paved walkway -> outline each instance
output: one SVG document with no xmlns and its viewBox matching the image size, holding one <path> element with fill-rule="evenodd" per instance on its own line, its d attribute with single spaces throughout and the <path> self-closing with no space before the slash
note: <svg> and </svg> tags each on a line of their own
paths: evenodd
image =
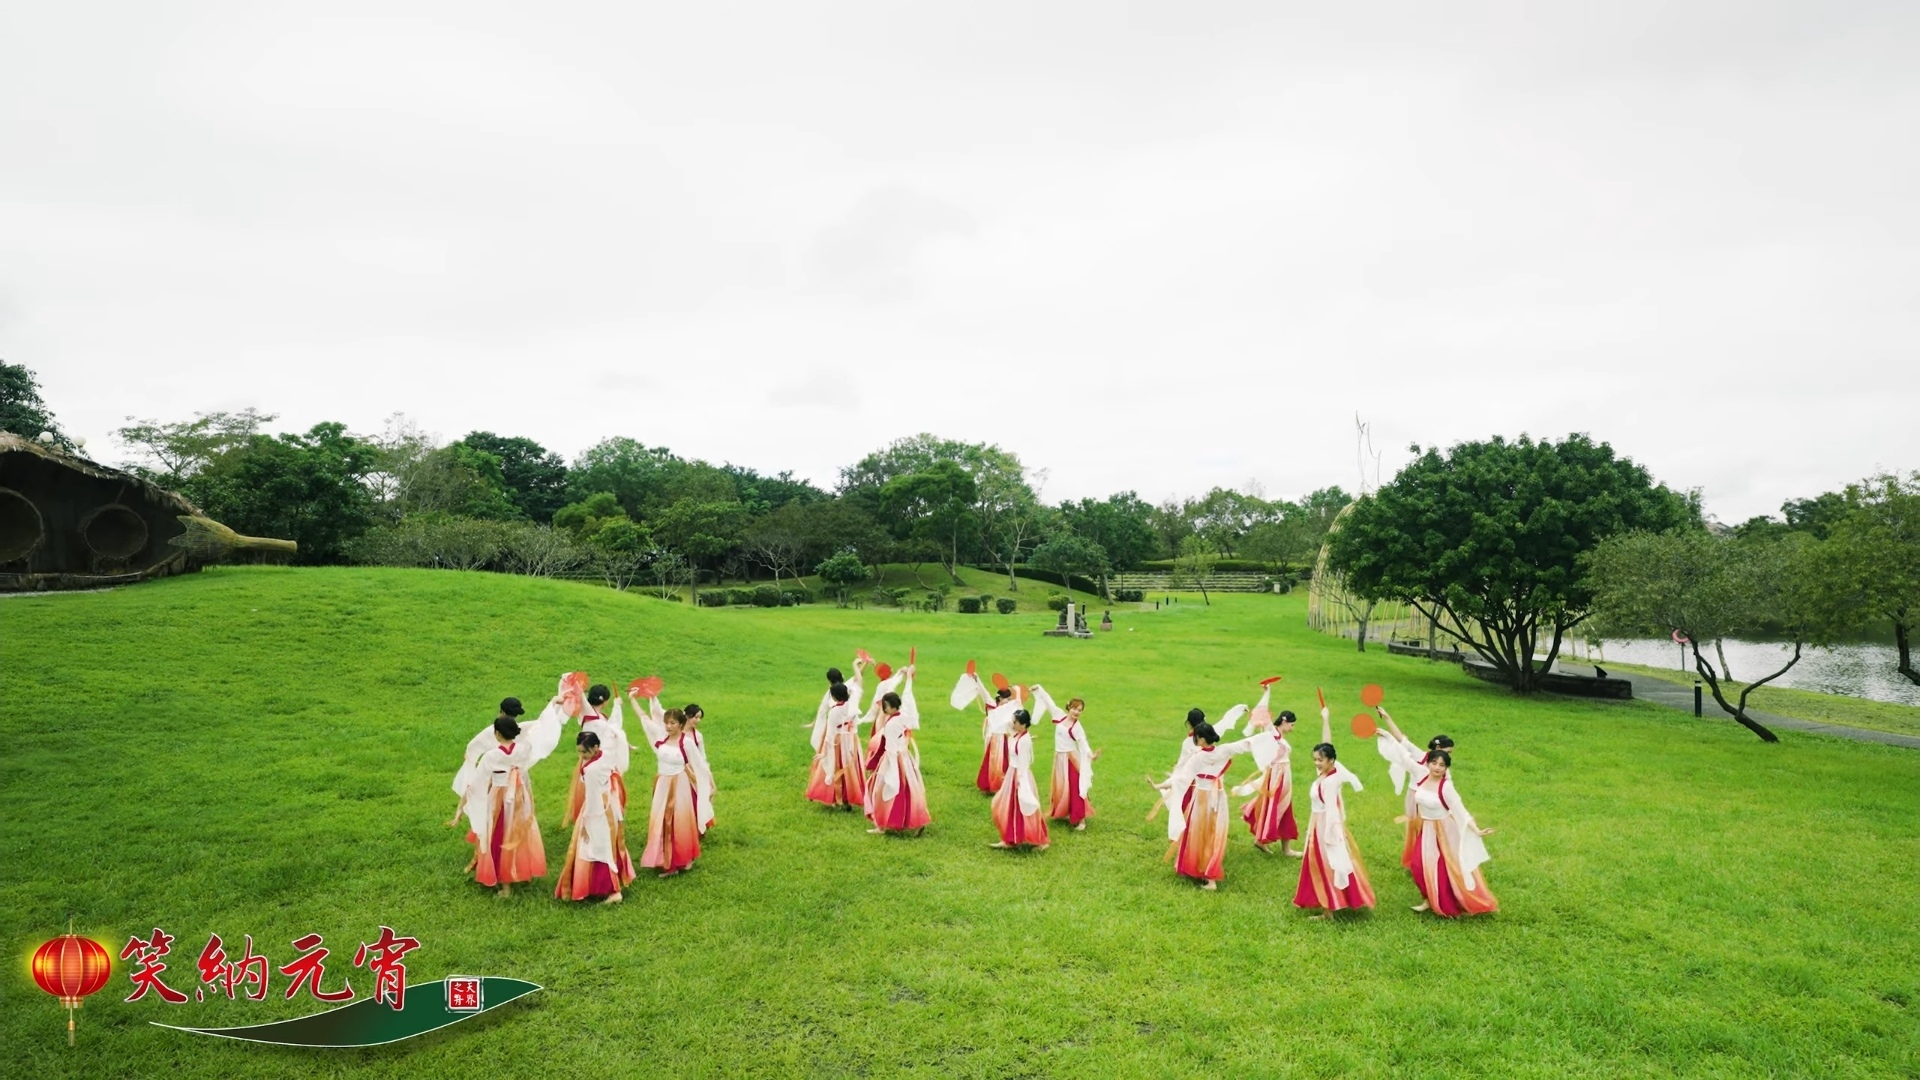
<svg viewBox="0 0 1920 1080">
<path fill-rule="evenodd" d="M 1920 749 L 1920 738 L 1870 729 L 1833 725 L 1778 715 L 1749 708 L 1747 712 L 1751 718 L 1770 728 L 1803 731 L 1858 741 L 1871 742 Z M 1693 686 L 1644 675 L 1619 672 L 1610 675 L 1631 681 L 1635 697 L 1691 712 L 1693 708 Z M 1714 702 L 1710 693 L 1703 688 L 1703 718 L 1738 723 Z"/>
</svg>

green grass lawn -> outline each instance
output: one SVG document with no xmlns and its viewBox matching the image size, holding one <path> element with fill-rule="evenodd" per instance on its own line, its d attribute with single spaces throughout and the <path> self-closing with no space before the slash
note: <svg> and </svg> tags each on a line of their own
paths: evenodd
<svg viewBox="0 0 1920 1080">
<path fill-rule="evenodd" d="M 1445 666 L 1368 651 L 1305 629 L 1304 597 L 1239 596 L 1115 614 L 1120 629 L 1085 642 L 1041 637 L 1051 613 L 970 616 L 831 608 L 699 609 L 585 585 L 431 570 L 224 569 L 112 592 L 0 599 L 0 934 L 16 960 L 0 1016 L 9 1076 L 336 1076 L 892 1075 L 1027 1076 L 1916 1076 L 1920 1062 L 1920 753 L 1788 732 L 1767 746 L 1736 727 L 1648 704 L 1517 698 Z M 463 744 L 507 693 L 543 702 L 559 672 L 582 666 L 609 683 L 658 670 L 671 700 L 701 702 L 718 784 L 718 824 L 691 874 L 636 882 L 618 909 L 556 903 L 549 878 L 502 901 L 467 881 L 448 783 Z M 113 950 L 157 926 L 178 937 L 167 976 L 189 991 L 209 931 L 287 963 L 295 936 L 326 934 L 331 988 L 381 922 L 422 940 L 411 975 L 499 974 L 540 982 L 547 991 L 436 1035 L 365 1051 L 299 1051 L 210 1040 L 148 1025 L 256 1023 L 320 1010 L 310 997 L 262 1002 L 128 1003 L 125 968 L 80 1011 L 80 1046 L 65 1046 L 62 1011 L 29 982 L 25 958 L 68 914 Z M 1236 829 L 1219 893 L 1205 894 L 1172 874 L 1141 774 L 1170 767 L 1189 705 L 1217 714 L 1278 673 L 1276 705 L 1309 714 L 1316 683 L 1336 702 L 1336 743 L 1369 786 L 1348 804 L 1381 908 L 1328 926 L 1304 920 L 1290 905 L 1299 863 L 1258 854 Z M 945 695 L 965 660 L 1083 698 L 1099 760 L 1091 826 L 1034 855 L 994 852 L 986 798 L 971 787 L 979 756 L 978 715 L 947 710 Z M 844 664 L 857 645 L 897 664 L 919 646 L 924 758 L 935 825 L 919 840 L 867 836 L 863 820 L 805 802 L 806 733 L 828 664 Z M 1409 913 L 1417 893 L 1397 864 L 1399 803 L 1371 746 L 1344 733 L 1362 684 L 1377 681 L 1410 731 L 1458 738 L 1457 782 L 1490 837 L 1499 915 L 1450 923 Z M 557 870 L 568 762 L 563 751 L 533 771 L 547 847 Z"/>
<path fill-rule="evenodd" d="M 1900 704 L 1768 684 L 1754 691 L 1747 701 L 1750 709 L 1830 724 L 1865 728 L 1920 737 L 1920 708 Z M 1606 667 L 1648 676 L 1689 686 L 1697 680 L 1691 675 L 1677 670 L 1608 661 Z M 1723 692 L 1730 702 L 1738 703 L 1738 695 L 1746 683 L 1723 681 Z M 1703 711 L 1711 710 L 1725 716 L 1708 692 L 1705 698 Z"/>
</svg>

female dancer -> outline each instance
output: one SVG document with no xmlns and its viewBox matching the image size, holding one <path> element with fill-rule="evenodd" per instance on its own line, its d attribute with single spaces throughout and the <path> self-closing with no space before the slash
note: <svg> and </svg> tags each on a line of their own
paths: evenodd
<svg viewBox="0 0 1920 1080">
<path fill-rule="evenodd" d="M 687 736 L 688 766 L 692 773 L 698 811 L 699 828 L 703 835 L 714 822 L 713 798 L 716 793 L 711 771 L 699 725 L 704 718 L 704 711 L 698 704 L 688 703 L 682 710 L 685 720 L 685 732 Z"/>
<path fill-rule="evenodd" d="M 1412 909 L 1417 912 L 1431 911 L 1444 917 L 1490 913 L 1498 909 L 1498 902 L 1486 884 L 1480 867 L 1490 860 L 1482 839 L 1494 830 L 1480 828 L 1464 806 L 1450 776 L 1451 753 L 1437 747 L 1416 758 L 1408 755 L 1402 763 L 1419 778 L 1408 790 L 1409 815 L 1402 820 L 1409 830 L 1402 858 L 1424 900 Z M 1408 742 L 1384 714 L 1397 742 Z"/>
<path fill-rule="evenodd" d="M 1174 772 L 1167 785 L 1165 800 L 1169 818 L 1168 835 L 1172 845 L 1167 856 L 1176 857 L 1175 868 L 1179 874 L 1200 882 L 1202 888 L 1212 892 L 1223 875 L 1223 859 L 1227 843 L 1228 823 L 1223 776 L 1235 755 L 1248 751 L 1247 740 L 1219 746 L 1219 733 L 1203 720 L 1194 727 L 1192 737 L 1197 747 Z"/>
<path fill-rule="evenodd" d="M 624 836 L 624 813 L 611 787 L 616 774 L 613 763 L 595 732 L 583 730 L 575 737 L 581 759 L 576 772 L 576 787 L 584 791 L 582 802 L 576 806 L 573 833 L 555 891 L 556 899 L 579 901 L 597 897 L 610 904 L 622 903 L 622 887 L 636 877 Z"/>
<path fill-rule="evenodd" d="M 620 703 L 605 684 L 596 684 L 588 689 L 586 697 L 587 709 L 580 716 L 581 732 L 594 734 L 601 752 L 608 760 L 613 773 L 609 786 L 624 816 L 627 804 L 627 792 L 624 777 L 630 762 L 630 748 L 624 732 L 624 721 Z M 580 811 L 584 797 L 583 778 L 576 769 L 569 794 L 568 809 L 563 819 L 563 826 L 570 826 Z M 603 713 L 602 709 L 609 700 L 613 701 L 612 710 Z"/>
<path fill-rule="evenodd" d="M 1032 689 L 1037 710 L 1043 715 L 1052 714 L 1055 752 L 1050 790 L 1049 819 L 1067 820 L 1076 831 L 1085 831 L 1085 819 L 1092 813 L 1088 800 L 1093 776 L 1092 763 L 1099 755 L 1092 748 L 1080 719 L 1085 702 L 1077 697 L 1070 700 L 1063 713 L 1041 686 L 1035 685 Z"/>
<path fill-rule="evenodd" d="M 1389 776 L 1396 794 L 1404 793 L 1405 807 L 1403 816 L 1397 819 L 1406 825 L 1401 864 L 1411 871 L 1419 829 L 1419 812 L 1415 800 L 1415 786 L 1408 783 L 1409 779 L 1424 778 L 1428 772 L 1425 763 L 1427 753 L 1441 749 L 1451 756 L 1454 752 L 1454 740 L 1442 733 L 1428 741 L 1426 752 L 1419 749 L 1397 726 L 1383 707 L 1375 706 L 1375 711 L 1385 726 L 1376 732 L 1376 750 L 1388 762 Z"/>
<path fill-rule="evenodd" d="M 828 714 L 836 703 L 831 690 L 835 685 L 847 685 L 851 707 L 858 713 L 862 689 L 861 668 L 866 661 L 857 654 L 853 666 L 854 677 L 849 684 L 843 678 L 841 670 L 836 667 L 829 668 L 826 673 L 828 688 L 822 698 L 812 722 L 800 726 L 812 728 L 810 742 L 816 756 L 826 741 L 826 733 L 828 729 Z"/>
<path fill-rule="evenodd" d="M 1319 909 L 1316 919 L 1331 919 L 1335 911 L 1347 908 L 1372 908 L 1376 901 L 1347 823 L 1340 786 L 1349 785 L 1356 791 L 1364 790 L 1357 776 L 1338 763 L 1336 750 L 1331 743 L 1330 712 L 1322 707 L 1322 741 L 1313 748 L 1313 758 L 1318 775 L 1310 788 L 1311 813 L 1302 870 L 1294 901 L 1297 907 Z"/>
<path fill-rule="evenodd" d="M 860 750 L 857 732 L 858 715 L 852 707 L 850 689 L 842 683 L 829 689 L 835 705 L 829 712 L 826 735 L 813 764 L 806 798 L 831 807 L 851 808 L 865 804 L 864 760 Z"/>
<path fill-rule="evenodd" d="M 528 770 L 556 749 L 566 717 L 578 714 L 582 707 L 577 688 L 567 685 L 565 694 L 555 696 L 536 721 L 523 727 L 504 714 L 493 725 L 494 745 L 460 770 L 467 778 L 462 806 L 470 826 L 467 839 L 476 846 L 472 867 L 477 882 L 488 887 L 498 885 L 502 896 L 510 895 L 512 884 L 543 876 L 548 868 L 528 779 Z"/>
<path fill-rule="evenodd" d="M 1284 854 L 1302 858 L 1305 851 L 1284 843 L 1297 839 L 1299 835 L 1292 804 L 1290 745 L 1286 739 L 1297 718 L 1290 710 L 1282 710 L 1268 729 L 1252 735 L 1246 740 L 1259 771 L 1245 783 L 1234 788 L 1232 793 L 1237 796 L 1256 795 L 1242 809 L 1241 816 L 1251 831 L 1256 849 L 1270 853 L 1268 845 L 1281 840 Z"/>
<path fill-rule="evenodd" d="M 926 803 L 925 787 L 912 737 L 912 730 L 918 726 L 917 705 L 912 698 L 911 666 L 905 685 L 905 697 L 892 691 L 881 697 L 880 745 L 874 757 L 873 781 L 867 790 L 867 814 L 873 825 L 870 833 L 921 831 L 932 821 Z"/>
<path fill-rule="evenodd" d="M 1198 749 L 1196 730 L 1206 722 L 1204 710 L 1196 707 L 1189 710 L 1186 719 L 1188 734 L 1182 741 L 1175 768 L 1166 781 L 1156 781 L 1151 774 L 1147 774 L 1147 782 L 1161 793 L 1161 798 L 1156 801 L 1147 814 L 1146 820 L 1150 821 L 1166 806 L 1165 797 L 1173 781 L 1173 777 Z M 1229 710 L 1220 727 L 1214 729 L 1216 738 L 1229 731 L 1247 709 L 1246 704 L 1239 704 Z"/>
<path fill-rule="evenodd" d="M 679 709 L 661 710 L 657 698 L 649 700 L 645 709 L 637 699 L 633 701 L 656 757 L 656 775 L 649 817 L 648 837 L 640 865 L 658 869 L 661 877 L 672 876 L 691 866 L 700 854 L 700 830 L 698 818 L 698 798 L 689 766 L 691 757 L 685 732 L 685 714 Z"/>
<path fill-rule="evenodd" d="M 984 743 L 983 756 L 976 780 L 977 789 L 991 794 L 999 792 L 1003 784 L 1007 762 L 1009 732 L 1012 726 L 1012 715 L 1019 707 L 1010 688 L 999 689 L 991 700 L 987 698 L 985 687 L 976 680 L 984 710 L 982 731 Z"/>
<path fill-rule="evenodd" d="M 1002 784 L 991 803 L 991 815 L 1002 839 L 990 846 L 1004 849 L 1030 846 L 1043 851 L 1049 844 L 1045 819 L 1040 812 L 1041 806 L 1032 772 L 1033 744 L 1030 731 L 1032 721 L 1027 709 L 1015 709 L 1009 718 L 1007 767 Z"/>
</svg>

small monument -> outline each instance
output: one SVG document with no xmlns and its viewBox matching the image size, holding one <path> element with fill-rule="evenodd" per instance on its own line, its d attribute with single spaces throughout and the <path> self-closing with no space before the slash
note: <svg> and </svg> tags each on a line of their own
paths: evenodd
<svg viewBox="0 0 1920 1080">
<path fill-rule="evenodd" d="M 1092 633 L 1087 626 L 1084 614 L 1074 602 L 1068 601 L 1061 611 L 1056 626 L 1043 632 L 1045 636 L 1084 638 L 1092 638 Z"/>
</svg>

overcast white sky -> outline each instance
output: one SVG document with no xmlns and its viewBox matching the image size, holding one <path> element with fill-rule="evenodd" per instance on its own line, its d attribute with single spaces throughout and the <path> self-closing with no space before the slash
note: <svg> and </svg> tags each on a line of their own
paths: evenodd
<svg viewBox="0 0 1920 1080">
<path fill-rule="evenodd" d="M 1354 413 L 1370 421 L 1389 476 L 1409 443 L 1587 430 L 1735 521 L 1885 467 L 1920 468 L 1920 3 L 1507 4 L 398 3 L 374 4 L 12 3 L 0 10 L 0 357 L 36 370 L 62 423 L 104 461 L 124 457 L 108 433 L 128 415 L 181 420 L 197 410 L 258 406 L 295 429 L 329 418 L 372 433 L 396 410 L 450 439 L 475 428 L 530 436 L 569 456 L 609 434 L 831 484 L 840 465 L 915 431 L 996 442 L 1050 473 L 1049 500 L 1134 488 L 1150 499 L 1257 480 L 1271 497 L 1356 481 Z"/>
</svg>

